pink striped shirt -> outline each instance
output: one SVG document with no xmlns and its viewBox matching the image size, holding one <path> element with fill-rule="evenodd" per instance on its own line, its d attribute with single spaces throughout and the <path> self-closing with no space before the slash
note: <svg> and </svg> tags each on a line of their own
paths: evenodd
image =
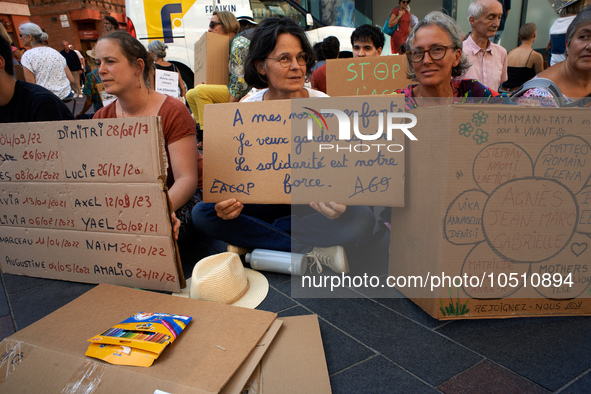
<svg viewBox="0 0 591 394">
<path fill-rule="evenodd" d="M 500 45 L 489 42 L 486 51 L 482 50 L 474 41 L 471 35 L 463 42 L 463 53 L 471 64 L 471 66 L 464 74 L 457 79 L 475 79 L 487 87 L 494 90 L 498 90 L 500 85 L 508 79 L 507 72 L 507 51 Z"/>
</svg>

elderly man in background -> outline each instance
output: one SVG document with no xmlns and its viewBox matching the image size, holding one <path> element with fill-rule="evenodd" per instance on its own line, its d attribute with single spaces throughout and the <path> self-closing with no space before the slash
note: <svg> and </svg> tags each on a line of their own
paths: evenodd
<svg viewBox="0 0 591 394">
<path fill-rule="evenodd" d="M 498 90 L 501 84 L 508 79 L 507 72 L 507 51 L 499 45 L 491 42 L 490 38 L 494 36 L 498 29 L 503 15 L 503 7 L 499 1 L 495 0 L 475 0 L 468 6 L 468 19 L 471 26 L 472 30 L 468 37 L 463 41 L 463 52 L 471 65 L 470 69 L 466 73 L 463 78 L 475 79 L 484 85 L 494 90 Z"/>
<path fill-rule="evenodd" d="M 65 39 L 62 43 L 63 49 L 60 53 L 66 60 L 67 65 L 71 72 L 74 78 L 74 82 L 72 83 L 72 87 L 74 91 L 76 97 L 83 97 L 80 86 L 80 77 L 82 70 L 81 62 L 78 56 L 75 51 L 71 50 L 70 45 Z"/>
<path fill-rule="evenodd" d="M 109 15 L 105 15 L 103 19 L 103 28 L 104 32 L 103 35 L 109 33 L 113 31 L 116 31 L 120 29 L 119 22 L 113 17 Z"/>
</svg>

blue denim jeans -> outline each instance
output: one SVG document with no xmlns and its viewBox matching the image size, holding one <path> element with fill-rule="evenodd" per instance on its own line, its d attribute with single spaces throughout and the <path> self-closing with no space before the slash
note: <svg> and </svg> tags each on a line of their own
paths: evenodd
<svg viewBox="0 0 591 394">
<path fill-rule="evenodd" d="M 331 220 L 307 206 L 252 204 L 245 205 L 241 213 L 237 218 L 230 220 L 224 220 L 218 217 L 215 210 L 215 204 L 201 202 L 194 207 L 192 212 L 193 224 L 198 231 L 213 238 L 222 240 L 230 244 L 251 249 L 260 248 L 301 253 L 306 253 L 314 247 L 328 247 L 337 245 L 348 246 L 357 246 L 371 239 L 376 221 L 373 212 L 369 207 L 359 206 L 348 206 L 346 212 L 337 219 Z"/>
</svg>

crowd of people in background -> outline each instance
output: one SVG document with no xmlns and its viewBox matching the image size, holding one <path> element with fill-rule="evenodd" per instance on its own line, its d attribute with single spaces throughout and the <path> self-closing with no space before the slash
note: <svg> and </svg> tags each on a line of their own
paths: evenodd
<svg viewBox="0 0 591 394">
<path fill-rule="evenodd" d="M 349 207 L 333 202 L 314 202 L 294 213 L 288 205 L 245 205 L 234 198 L 215 204 L 201 203 L 200 149 L 204 131 L 204 104 L 245 101 L 261 101 L 326 96 L 326 60 L 340 58 L 341 46 L 337 37 L 328 37 L 313 47 L 301 27 L 289 18 L 268 18 L 257 25 L 248 9 L 237 15 L 224 11 L 213 12 L 208 32 L 227 36 L 230 40 L 229 84 L 225 85 L 203 85 L 187 90 L 179 70 L 166 60 L 166 45 L 161 41 L 152 41 L 147 48 L 126 32 L 120 31 L 117 21 L 110 17 L 104 19 L 105 34 L 88 54 L 97 68 L 87 73 L 81 88 L 80 79 L 86 68 L 85 60 L 64 40 L 61 53 L 48 46 L 48 35 L 35 23 L 25 23 L 19 27 L 20 36 L 27 50 L 10 46 L 9 37 L 0 37 L 0 122 L 42 121 L 74 118 L 62 101 L 75 96 L 86 96 L 87 100 L 77 117 L 83 117 L 93 105 L 96 118 L 115 118 L 141 116 L 161 116 L 169 166 L 168 186 L 174 222 L 181 225 L 180 237 L 196 229 L 201 233 L 239 247 L 293 250 L 313 254 L 317 262 L 337 272 L 348 272 L 347 260 L 342 246 L 362 242 L 375 226 L 374 214 L 366 207 Z M 561 16 L 550 28 L 551 60 L 545 70 L 543 56 L 532 48 L 537 35 L 536 24 L 526 22 L 519 30 L 520 45 L 509 53 L 500 45 L 504 22 L 510 11 L 510 1 L 473 0 L 467 10 L 471 31 L 466 34 L 454 19 L 437 10 L 418 21 L 410 12 L 410 0 L 401 0 L 388 19 L 388 26 L 395 29 L 390 41 L 392 53 L 405 56 L 408 64 L 409 87 L 391 92 L 407 97 L 407 108 L 420 107 L 422 98 L 473 99 L 487 103 L 491 98 L 511 96 L 516 104 L 552 107 L 586 105 L 589 101 L 577 99 L 591 96 L 591 7 L 585 7 L 582 0 L 565 2 L 559 11 Z M 353 57 L 380 56 L 386 41 L 382 28 L 366 24 L 355 29 L 350 36 Z M 178 97 L 186 97 L 187 104 L 154 90 L 156 69 L 178 74 Z M 104 101 L 101 91 L 117 96 L 111 104 Z M 15 65 L 22 67 L 24 81 L 15 78 Z"/>
<path fill-rule="evenodd" d="M 536 24 L 526 23 L 519 29 L 519 46 L 508 53 L 500 44 L 505 22 L 511 9 L 511 0 L 474 0 L 469 5 L 467 11 L 470 30 L 467 34 L 455 25 L 452 30 L 462 34 L 461 47 L 456 42 L 451 50 L 460 51 L 460 56 L 469 66 L 464 68 L 461 75 L 452 76 L 455 81 L 469 80 L 476 81 L 495 94 L 499 92 L 509 96 L 519 91 L 525 82 L 533 79 L 548 67 L 564 62 L 568 52 L 567 30 L 576 17 L 585 9 L 587 2 L 582 0 L 564 1 L 557 10 L 559 17 L 552 25 L 549 32 L 548 59 L 532 47 L 538 35 Z M 18 28 L 24 47 L 11 46 L 15 77 L 45 87 L 61 99 L 87 97 L 82 109 L 74 116 L 84 118 L 91 107 L 96 111 L 103 107 L 104 92 L 93 51 L 89 50 L 86 58 L 67 41 L 61 43 L 62 49 L 59 53 L 48 45 L 49 36 L 35 23 L 25 23 Z M 154 70 L 150 85 L 155 88 L 155 69 L 178 73 L 178 97 L 185 98 L 196 124 L 199 141 L 203 141 L 203 109 L 206 104 L 240 101 L 252 88 L 243 78 L 244 62 L 249 50 L 251 36 L 257 26 L 250 10 L 238 10 L 236 15 L 226 11 L 214 11 L 209 27 L 210 32 L 228 36 L 230 40 L 229 84 L 225 86 L 211 85 L 199 85 L 192 89 L 187 88 L 179 69 L 165 59 L 167 46 L 160 40 L 151 40 L 148 50 L 154 61 Z M 387 19 L 387 26 L 394 30 L 389 38 L 392 54 L 404 54 L 409 50 L 420 49 L 413 44 L 419 30 L 426 27 L 412 14 L 410 0 L 400 0 Z M 326 60 L 346 57 L 337 38 L 331 35 L 313 46 L 317 60 L 310 69 L 307 77 L 312 88 L 326 93 Z M 351 36 L 352 52 L 348 57 L 381 56 L 385 41 L 384 34 L 378 26 L 362 25 L 355 29 Z M 120 29 L 119 22 L 107 14 L 102 21 L 104 34 Z M 430 56 L 420 62 L 412 61 L 407 53 L 411 69 L 430 60 L 436 65 L 438 61 Z M 417 74 L 410 73 L 409 79 L 417 81 Z M 550 105 L 549 100 L 540 100 L 540 105 Z M 450 81 L 449 91 L 459 84 Z M 416 86 L 404 93 L 417 92 Z M 433 19 L 431 14 L 421 22 Z M 10 42 L 10 35 L 4 37 Z"/>
</svg>

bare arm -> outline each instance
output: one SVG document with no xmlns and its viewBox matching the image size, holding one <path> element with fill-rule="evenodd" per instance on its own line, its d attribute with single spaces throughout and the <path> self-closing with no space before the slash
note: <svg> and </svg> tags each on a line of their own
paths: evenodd
<svg viewBox="0 0 591 394">
<path fill-rule="evenodd" d="M 92 105 L 92 101 L 91 97 L 87 97 L 83 107 L 81 111 L 76 115 L 76 118 L 78 118 L 86 113 L 91 106 Z"/>
<path fill-rule="evenodd" d="M 398 23 L 398 19 L 396 14 L 392 13 L 390 16 L 389 22 L 388 23 L 388 27 L 392 28 Z"/>
<path fill-rule="evenodd" d="M 74 84 L 75 82 L 75 80 L 71 72 L 67 66 L 65 68 L 65 72 L 68 79 L 71 84 Z"/>
<path fill-rule="evenodd" d="M 536 73 L 537 74 L 543 71 L 544 68 L 543 67 L 544 60 L 542 55 L 536 52 L 536 56 L 534 58 L 534 62 L 533 66 Z"/>
<path fill-rule="evenodd" d="M 25 67 L 23 67 L 23 72 L 25 77 L 25 81 L 31 83 L 35 84 L 36 82 L 35 76 L 30 70 Z"/>
<path fill-rule="evenodd" d="M 176 71 L 178 72 L 179 83 L 179 87 L 181 92 L 181 97 L 185 97 L 186 93 L 186 89 L 185 84 L 182 78 L 180 71 Z"/>
<path fill-rule="evenodd" d="M 168 145 L 170 157 L 171 166 L 174 178 L 174 182 L 169 191 L 169 196 L 172 203 L 172 208 L 175 211 L 182 207 L 196 192 L 198 184 L 198 153 L 196 140 L 194 135 L 189 135 Z"/>
</svg>

